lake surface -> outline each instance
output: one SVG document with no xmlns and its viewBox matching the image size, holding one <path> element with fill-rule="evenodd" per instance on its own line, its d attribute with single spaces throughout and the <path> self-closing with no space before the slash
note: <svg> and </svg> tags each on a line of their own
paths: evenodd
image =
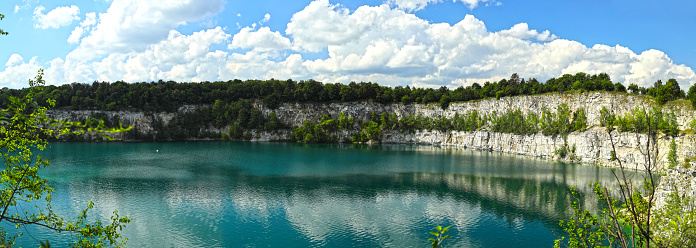
<svg viewBox="0 0 696 248">
<path fill-rule="evenodd" d="M 288 143 L 184 142 L 178 143 L 52 143 L 45 153 L 51 158 L 51 166 L 43 170 L 42 174 L 56 190 L 53 194 L 54 210 L 63 216 L 74 216 L 91 200 L 96 204 L 89 217 L 108 220 L 114 210 L 133 219 L 122 234 L 129 238 L 127 247 L 429 247 L 430 230 L 437 225 L 451 226 L 452 239 L 446 240 L 446 247 L 551 247 L 555 238 L 553 232 L 560 233 L 557 221 L 568 217 L 570 200 L 568 186 L 575 186 L 590 194 L 589 181 L 613 182 L 611 169 L 587 165 L 569 164 L 522 156 L 462 149 L 407 145 L 380 145 L 376 146 L 334 144 L 312 145 Z M 29 229 L 30 234 L 40 240 L 50 239 L 54 247 L 63 247 L 72 241 L 69 235 Z M 37 246 L 38 242 L 25 234 L 19 241 L 22 246 Z"/>
</svg>

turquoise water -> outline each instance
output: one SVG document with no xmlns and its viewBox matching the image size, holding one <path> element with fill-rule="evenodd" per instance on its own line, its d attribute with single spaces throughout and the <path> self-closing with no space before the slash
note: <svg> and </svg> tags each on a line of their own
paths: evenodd
<svg viewBox="0 0 696 248">
<path fill-rule="evenodd" d="M 577 186 L 583 191 L 590 192 L 587 183 L 596 181 L 611 182 L 611 169 L 592 166 L 562 163 L 514 155 L 460 149 L 405 145 L 312 145 L 281 143 L 191 142 L 183 143 L 52 143 L 46 152 L 52 164 L 42 172 L 56 190 L 53 194 L 55 211 L 62 215 L 73 216 L 85 206 L 87 199 L 97 204 L 89 217 L 108 220 L 114 209 L 134 219 L 122 233 L 129 239 L 127 247 L 428 247 L 429 232 L 436 225 L 451 226 L 452 239 L 446 240 L 447 247 L 551 247 L 555 238 L 553 232 L 559 234 L 558 220 L 568 217 L 569 199 L 568 186 Z M 62 247 L 73 241 L 69 235 L 52 233 L 39 229 L 28 229 L 30 235 L 40 240 L 49 239 L 55 247 Z M 37 246 L 39 242 L 24 234 L 19 243 L 24 246 Z"/>
</svg>

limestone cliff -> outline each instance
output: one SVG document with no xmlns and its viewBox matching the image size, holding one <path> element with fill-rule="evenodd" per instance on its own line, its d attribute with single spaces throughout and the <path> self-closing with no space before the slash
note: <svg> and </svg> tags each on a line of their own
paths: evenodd
<svg viewBox="0 0 696 248">
<path fill-rule="evenodd" d="M 546 136 L 539 133 L 532 135 L 518 135 L 485 131 L 465 132 L 420 131 L 413 133 L 390 131 L 383 131 L 382 143 L 406 143 L 455 146 L 534 156 L 562 160 L 598 164 L 608 166 L 615 166 L 617 161 L 612 161 L 610 137 L 605 128 L 598 127 L 600 110 L 605 107 L 617 115 L 624 115 L 637 107 L 650 108 L 655 102 L 647 97 L 616 93 L 593 92 L 589 93 L 551 94 L 500 98 L 451 104 L 445 111 L 435 104 L 382 104 L 373 102 L 323 103 L 285 103 L 275 109 L 266 108 L 259 102 L 255 102 L 254 107 L 261 110 L 264 116 L 268 117 L 273 111 L 280 120 L 292 126 L 300 125 L 306 120 L 319 121 L 324 114 L 336 118 L 342 112 L 349 116 L 365 121 L 369 119 L 370 113 L 394 113 L 399 117 L 410 115 L 419 115 L 432 118 L 443 116 L 450 118 L 457 113 L 463 114 L 476 109 L 480 113 L 504 112 L 508 110 L 519 109 L 524 113 L 534 112 L 539 113 L 544 109 L 555 111 L 555 107 L 565 102 L 573 112 L 584 107 L 588 118 L 589 130 L 569 134 L 567 138 Z M 148 113 L 133 111 L 81 111 L 53 110 L 50 114 L 56 119 L 82 120 L 102 112 L 109 118 L 117 119 L 127 126 L 131 126 L 143 133 L 154 131 L 153 123 L 158 122 L 166 125 L 177 115 L 194 111 L 201 106 L 182 106 L 176 113 Z M 639 147 L 639 143 L 645 145 L 648 137 L 642 134 L 624 133 L 613 132 L 616 146 L 616 157 L 622 161 L 626 167 L 640 169 L 644 166 L 645 147 Z M 696 117 L 691 106 L 681 106 L 674 104 L 668 104 L 662 107 L 664 111 L 675 111 L 679 130 L 687 129 L 690 121 Z M 696 157 L 695 136 L 683 134 L 675 138 L 678 145 L 677 150 L 680 159 Z M 252 141 L 280 141 L 289 139 L 292 132 L 288 130 L 275 132 L 253 132 Z M 661 136 L 656 141 L 658 145 L 651 150 L 657 157 L 660 166 L 665 163 L 671 137 Z M 226 132 L 226 128 L 220 129 L 209 127 L 203 131 L 218 132 Z M 350 131 L 338 132 L 339 139 L 352 135 Z M 569 152 L 562 157 L 557 151 L 564 148 Z M 113 136 L 118 140 L 125 140 L 123 134 Z"/>
<path fill-rule="evenodd" d="M 592 92 L 588 93 L 571 93 L 508 97 L 497 99 L 489 99 L 459 103 L 452 103 L 445 111 L 436 104 L 383 104 L 371 102 L 328 103 L 312 104 L 282 104 L 278 109 L 269 109 L 260 104 L 255 105 L 267 116 L 272 112 L 276 113 L 281 120 L 292 125 L 301 125 L 304 120 L 319 120 L 323 114 L 336 117 L 342 112 L 348 115 L 364 120 L 368 120 L 370 112 L 379 113 L 383 112 L 394 113 L 399 117 L 411 114 L 433 118 L 443 116 L 450 118 L 457 113 L 463 114 L 475 110 L 481 113 L 503 112 L 509 110 L 519 109 L 525 114 L 532 112 L 539 113 L 545 108 L 555 112 L 556 107 L 562 103 L 567 104 L 573 112 L 581 108 L 586 110 L 588 121 L 588 126 L 599 125 L 600 110 L 605 107 L 616 115 L 624 115 L 637 107 L 648 109 L 655 105 L 655 101 L 646 97 L 621 93 Z M 676 114 L 678 126 L 682 130 L 687 129 L 689 124 L 696 116 L 691 106 L 682 100 L 662 107 L 664 111 L 672 111 Z"/>
</svg>

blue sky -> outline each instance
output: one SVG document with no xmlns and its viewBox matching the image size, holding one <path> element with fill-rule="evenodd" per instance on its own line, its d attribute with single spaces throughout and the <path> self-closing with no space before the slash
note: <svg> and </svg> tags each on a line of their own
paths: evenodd
<svg viewBox="0 0 696 248">
<path fill-rule="evenodd" d="M 239 79 L 314 79 L 328 83 L 358 81 L 371 81 L 386 85 L 412 85 L 420 87 L 459 86 L 507 78 L 513 73 L 542 80 L 575 72 L 608 73 L 614 81 L 647 86 L 660 79 L 676 78 L 685 90 L 696 82 L 696 33 L 692 30 L 696 22 L 696 1 L 665 1 L 590 0 L 576 1 L 543 0 L 533 1 L 481 0 L 288 1 L 188 0 L 151 1 L 141 0 L 114 0 L 54 1 L 18 0 L 0 2 L 0 12 L 7 17 L 0 22 L 0 28 L 11 34 L 0 38 L 0 87 L 21 88 L 43 67 L 48 84 L 122 80 L 128 82 L 165 80 L 188 81 L 207 81 Z"/>
</svg>

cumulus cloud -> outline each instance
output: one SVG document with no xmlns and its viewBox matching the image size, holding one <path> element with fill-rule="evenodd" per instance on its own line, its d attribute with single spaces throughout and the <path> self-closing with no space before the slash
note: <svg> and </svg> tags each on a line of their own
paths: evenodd
<svg viewBox="0 0 696 248">
<path fill-rule="evenodd" d="M 80 26 L 75 27 L 68 39 L 68 42 L 72 44 L 76 44 L 80 42 L 82 35 L 86 32 L 90 31 L 92 26 L 96 24 L 96 13 L 92 12 L 88 13 L 87 13 L 84 21 L 80 23 Z"/>
<path fill-rule="evenodd" d="M 685 86 L 696 80 L 693 70 L 683 65 L 675 65 L 665 54 L 658 51 L 646 51 L 639 55 L 622 46 L 611 47 L 603 45 L 587 47 L 579 42 L 561 39 L 547 30 L 542 32 L 530 29 L 526 23 L 517 24 L 509 29 L 497 32 L 489 32 L 484 23 L 469 14 L 461 21 L 453 25 L 442 23 L 430 23 L 406 12 L 385 5 L 373 7 L 363 6 L 352 12 L 324 1 L 316 1 L 294 15 L 285 32 L 292 37 L 294 47 L 299 50 L 320 51 L 324 49 L 328 51 L 328 58 L 306 61 L 302 63 L 309 71 L 322 77 L 337 80 L 356 78 L 389 80 L 382 83 L 398 83 L 405 82 L 425 86 L 468 84 L 485 80 L 500 80 L 515 72 L 521 75 L 543 79 L 560 76 L 565 73 L 585 72 L 594 73 L 607 72 L 617 81 L 648 86 L 658 79 L 676 78 Z M 317 22 L 310 17 L 319 17 Z"/>
<path fill-rule="evenodd" d="M 69 56 L 85 60 L 93 59 L 101 55 L 115 53 L 128 53 L 134 51 L 143 51 L 150 46 L 168 38 L 169 32 L 178 26 L 189 22 L 201 20 L 218 13 L 223 10 L 224 0 L 199 1 L 187 0 L 175 0 L 167 1 L 166 4 L 156 1 L 120 0 L 114 0 L 106 12 L 99 15 L 99 21 L 89 35 L 83 38 L 78 48 L 74 51 Z"/>
<path fill-rule="evenodd" d="M 261 24 L 262 22 L 262 24 L 267 22 L 269 21 L 271 17 L 270 14 L 266 13 L 264 16 L 264 17 L 260 22 Z"/>
<path fill-rule="evenodd" d="M 511 28 L 507 30 L 498 31 L 502 35 L 509 36 L 521 39 L 531 39 L 533 38 L 539 41 L 550 41 L 554 40 L 558 38 L 557 36 L 550 33 L 550 31 L 546 30 L 540 33 L 536 30 L 530 30 L 527 23 L 520 23 L 515 25 Z"/>
<path fill-rule="evenodd" d="M 89 12 L 91 13 L 87 13 L 84 21 L 79 24 L 83 27 L 91 26 L 96 24 L 96 13 L 94 12 Z"/>
<path fill-rule="evenodd" d="M 328 0 L 319 0 L 311 3 L 301 11 L 294 14 L 287 26 L 286 33 L 293 36 L 295 46 L 299 49 L 313 52 L 317 52 L 329 45 L 336 45 L 347 44 L 358 37 L 370 28 L 370 24 L 374 23 L 374 20 L 362 20 L 357 18 L 364 17 L 362 14 L 356 14 L 364 8 L 359 8 L 354 15 L 351 15 L 347 9 L 343 9 L 336 5 L 329 4 Z"/>
<path fill-rule="evenodd" d="M 81 37 L 82 36 L 84 32 L 84 28 L 79 26 L 72 31 L 67 41 L 72 44 L 75 44 L 79 42 Z"/>
<path fill-rule="evenodd" d="M 230 38 L 221 28 L 217 28 L 196 32 L 190 35 L 184 35 L 172 29 L 166 39 L 156 44 L 150 46 L 142 52 L 118 53 L 111 54 L 100 61 L 92 62 L 69 58 L 65 61 L 58 61 L 50 67 L 59 66 L 63 67 L 56 71 L 56 79 L 81 82 L 122 80 L 130 82 L 143 81 L 155 81 L 163 78 L 183 81 L 202 80 L 220 80 L 219 71 L 214 77 L 209 74 L 200 75 L 199 71 L 212 71 L 208 68 L 212 64 L 224 64 L 224 60 L 215 59 L 227 54 L 221 51 L 209 52 L 211 45 L 221 43 Z"/>
<path fill-rule="evenodd" d="M 240 32 L 234 35 L 232 42 L 229 46 L 229 49 L 233 49 L 237 48 L 248 49 L 252 48 L 264 51 L 290 49 L 291 43 L 289 39 L 283 36 L 277 31 L 273 32 L 267 27 L 263 27 L 256 31 L 248 27 L 240 29 Z"/>
<path fill-rule="evenodd" d="M 62 7 L 58 7 L 44 14 L 45 7 L 41 6 L 35 7 L 33 19 L 35 23 L 34 27 L 42 29 L 54 28 L 58 28 L 69 25 L 74 21 L 81 19 L 78 17 L 79 13 L 79 7 L 73 5 L 69 7 L 66 6 Z"/>
<path fill-rule="evenodd" d="M 12 54 L 8 60 L 5 64 L 6 67 L 4 71 L 0 72 L 0 81 L 3 87 L 18 88 L 28 87 L 28 80 L 34 78 L 40 68 L 37 61 L 36 62 L 36 57 L 31 58 L 29 62 L 24 62 L 24 59 L 18 54 Z"/>
<path fill-rule="evenodd" d="M 104 39 L 108 35 L 127 32 L 126 37 L 140 33 L 115 27 L 115 33 L 96 32 L 112 19 L 103 17 L 124 0 L 115 0 L 108 12 L 100 15 L 96 24 L 89 24 L 89 13 L 80 26 L 87 35 L 75 51 L 64 58 L 53 59 L 46 71 L 46 78 L 59 83 L 124 80 L 128 82 L 166 80 L 189 81 L 244 79 L 292 78 L 298 80 L 312 78 L 328 83 L 358 81 L 370 81 L 392 86 L 409 84 L 419 87 L 460 86 L 499 80 L 517 72 L 521 77 L 535 77 L 541 80 L 561 76 L 566 73 L 608 73 L 614 81 L 648 87 L 657 80 L 677 79 L 685 89 L 696 80 L 694 70 L 684 65 L 677 65 L 662 51 L 650 50 L 637 53 L 621 45 L 609 46 L 600 44 L 589 47 L 578 42 L 560 38 L 548 31 L 536 31 L 523 22 L 498 32 L 489 31 L 484 22 L 469 14 L 456 24 L 429 22 L 399 8 L 386 4 L 378 6 L 363 6 L 351 11 L 323 0 L 314 1 L 293 16 L 284 34 L 266 27 L 246 27 L 233 34 L 220 27 L 208 29 L 186 36 L 172 29 L 181 23 L 195 18 L 189 16 L 175 21 L 170 17 L 150 17 L 169 24 L 155 27 L 153 33 L 169 28 L 164 37 L 155 39 L 147 38 L 128 40 L 119 38 Z M 6 70 L 0 74 L 0 83 L 23 82 L 35 75 L 38 65 L 34 59 L 26 62 L 17 55 L 8 60 Z M 148 23 L 129 14 L 122 22 L 132 27 Z M 109 54 L 106 56 L 79 56 L 80 52 Z M 307 56 L 308 52 L 326 52 L 323 57 Z M 93 43 L 99 39 L 93 37 L 100 37 L 113 47 Z M 228 50 L 214 50 L 221 45 L 227 45 Z M 208 12 L 199 10 L 199 17 Z"/>
</svg>

